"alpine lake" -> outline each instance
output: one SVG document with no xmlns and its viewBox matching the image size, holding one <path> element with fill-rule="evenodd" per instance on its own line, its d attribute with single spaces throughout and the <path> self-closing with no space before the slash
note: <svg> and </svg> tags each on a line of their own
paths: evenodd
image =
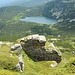
<svg viewBox="0 0 75 75">
<path fill-rule="evenodd" d="M 59 22 L 55 19 L 42 16 L 35 16 L 33 17 L 27 17 L 23 19 L 20 19 L 20 21 L 33 22 L 43 24 L 51 24 L 51 25 L 56 23 Z"/>
</svg>

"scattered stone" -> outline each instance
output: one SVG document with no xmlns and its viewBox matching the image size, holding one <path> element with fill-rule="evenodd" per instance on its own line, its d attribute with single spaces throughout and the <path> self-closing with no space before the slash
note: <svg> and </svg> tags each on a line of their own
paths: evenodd
<svg viewBox="0 0 75 75">
<path fill-rule="evenodd" d="M 0 46 L 4 45 L 4 44 L 8 46 L 10 46 L 14 43 L 12 42 L 4 42 L 0 41 Z"/>
<path fill-rule="evenodd" d="M 73 54 L 75 54 L 75 51 L 72 51 Z"/>
<path fill-rule="evenodd" d="M 51 64 L 51 67 L 54 67 L 58 64 L 56 63 L 58 62 L 54 61 L 53 60 L 54 64 Z"/>
<path fill-rule="evenodd" d="M 70 22 L 74 22 L 73 21 L 75 22 L 75 18 L 73 19 L 71 19 Z"/>
<path fill-rule="evenodd" d="M 10 57 L 14 56 L 12 55 L 14 54 L 10 54 Z"/>
</svg>

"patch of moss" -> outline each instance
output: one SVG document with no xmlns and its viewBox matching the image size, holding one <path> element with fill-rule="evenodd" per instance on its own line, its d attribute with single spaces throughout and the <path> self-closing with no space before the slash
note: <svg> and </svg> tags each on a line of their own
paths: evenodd
<svg viewBox="0 0 75 75">
<path fill-rule="evenodd" d="M 17 64 L 19 60 L 17 56 L 13 56 L 11 57 L 10 55 L 6 54 L 0 54 L 0 68 L 3 69 L 10 69 L 14 70 L 16 66 L 16 64 Z"/>
<path fill-rule="evenodd" d="M 0 75 L 22 75 L 19 73 L 7 70 L 3 70 L 5 69 L 1 70 L 0 71 Z"/>
<path fill-rule="evenodd" d="M 69 68 L 73 67 L 72 68 L 74 67 L 75 69 L 75 57 L 72 57 L 64 66 L 64 67 Z"/>
</svg>

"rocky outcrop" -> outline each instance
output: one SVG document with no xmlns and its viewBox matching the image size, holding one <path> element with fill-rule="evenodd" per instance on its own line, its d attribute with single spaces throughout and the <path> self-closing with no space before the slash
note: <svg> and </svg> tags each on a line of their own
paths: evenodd
<svg viewBox="0 0 75 75">
<path fill-rule="evenodd" d="M 11 47 L 11 52 L 13 53 L 17 53 L 15 54 L 19 57 L 19 61 L 17 65 L 16 64 L 16 68 L 19 68 L 22 73 L 24 69 L 24 63 L 22 57 L 22 49 L 28 54 L 32 56 L 34 59 L 34 60 L 39 61 L 56 61 L 58 63 L 62 62 L 61 61 L 61 53 L 57 47 L 57 50 L 53 43 L 51 43 L 47 42 L 45 36 L 43 36 L 36 34 L 37 35 L 32 35 L 22 38 L 18 41 L 20 44 L 15 44 L 15 45 Z M 56 65 L 51 65 L 54 66 Z"/>
<path fill-rule="evenodd" d="M 45 36 L 41 36 L 37 34 L 38 35 L 31 35 L 27 37 L 20 39 L 19 41 L 21 44 L 24 51 L 28 54 L 32 56 L 33 56 L 34 59 L 38 61 L 56 61 L 58 64 L 61 60 L 61 52 L 55 48 L 53 44 L 52 43 L 48 43 L 48 45 L 45 44 L 47 43 L 46 40 Z"/>
<path fill-rule="evenodd" d="M 19 61 L 17 65 L 16 64 L 16 68 L 19 68 L 22 73 L 24 69 L 24 63 L 22 57 L 22 48 L 21 44 L 15 44 L 15 45 L 11 47 L 11 52 L 13 53 L 17 53 L 15 54 L 19 57 Z"/>
</svg>

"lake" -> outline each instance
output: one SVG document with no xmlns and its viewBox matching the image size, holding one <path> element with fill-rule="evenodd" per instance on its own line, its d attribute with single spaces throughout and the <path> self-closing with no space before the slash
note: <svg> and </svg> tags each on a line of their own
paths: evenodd
<svg viewBox="0 0 75 75">
<path fill-rule="evenodd" d="M 58 22 L 56 19 L 46 17 L 42 16 L 37 16 L 33 17 L 27 17 L 23 19 L 20 19 L 20 21 L 33 22 L 43 24 L 54 24 Z"/>
</svg>

